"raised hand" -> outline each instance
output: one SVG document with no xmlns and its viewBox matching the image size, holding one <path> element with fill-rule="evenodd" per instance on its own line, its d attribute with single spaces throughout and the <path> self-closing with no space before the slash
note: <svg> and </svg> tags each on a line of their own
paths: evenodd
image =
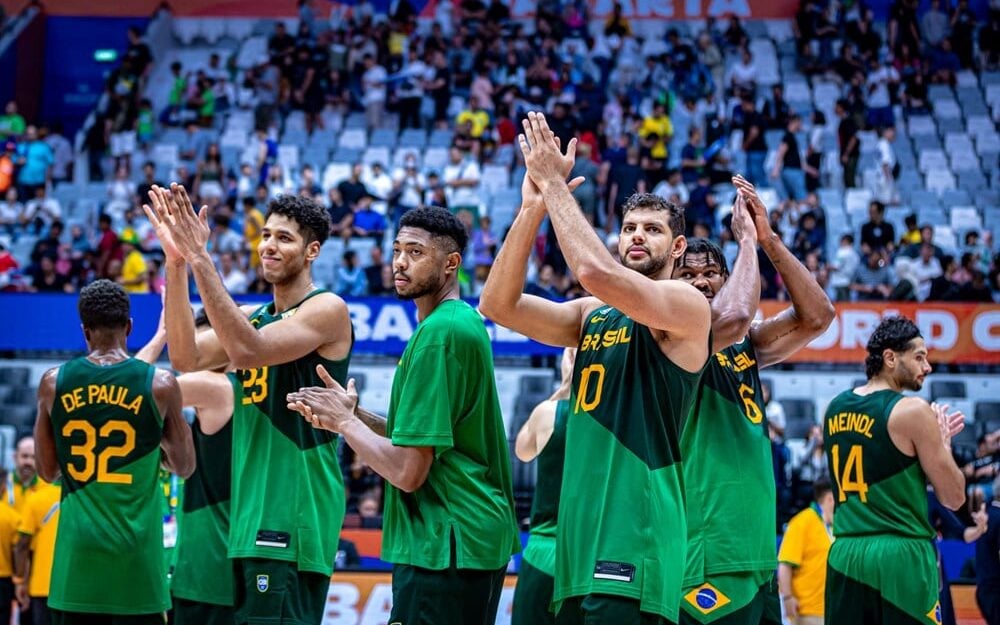
<svg viewBox="0 0 1000 625">
<path fill-rule="evenodd" d="M 288 409 L 300 413 L 314 428 L 327 430 L 339 433 L 342 425 L 347 421 L 355 417 L 355 411 L 358 405 L 358 395 L 353 377 L 349 380 L 346 389 L 333 379 L 322 365 L 318 365 L 316 371 L 326 387 L 307 387 L 288 394 L 286 398 Z"/>
<path fill-rule="evenodd" d="M 170 214 L 169 204 L 170 202 L 168 193 L 164 188 L 154 185 L 148 193 L 151 205 L 145 203 L 142 208 L 150 222 L 153 226 L 164 253 L 166 262 L 171 263 L 181 263 L 185 260 L 180 251 L 175 244 L 168 224 L 173 224 L 173 219 Z"/>
<path fill-rule="evenodd" d="M 542 190 L 550 183 L 564 183 L 575 163 L 576 139 L 571 139 L 564 155 L 560 148 L 560 142 L 548 126 L 543 114 L 529 111 L 527 118 L 522 123 L 525 133 L 519 136 L 519 144 L 526 163 L 528 175 L 538 188 Z"/>
<path fill-rule="evenodd" d="M 733 215 L 731 226 L 736 241 L 741 244 L 748 244 L 756 246 L 757 240 L 757 233 L 755 227 L 754 221 L 747 206 L 746 195 L 740 190 L 733 206 Z"/>
<path fill-rule="evenodd" d="M 947 449 L 951 450 L 951 439 L 963 430 L 965 426 L 965 415 L 961 411 L 957 411 L 950 413 L 948 411 L 950 407 L 948 404 L 941 404 L 934 402 L 930 405 L 938 421 L 939 428 L 941 432 L 944 445 Z"/>
<path fill-rule="evenodd" d="M 753 184 L 752 184 L 740 175 L 736 175 L 731 180 L 736 187 L 738 192 L 745 194 L 747 207 L 753 220 L 757 235 L 758 240 L 764 240 L 774 234 L 769 221 L 767 208 L 759 197 Z"/>
<path fill-rule="evenodd" d="M 206 252 L 211 229 L 207 221 L 208 209 L 205 205 L 196 213 L 186 189 L 180 184 L 172 183 L 170 190 L 170 215 L 173 219 L 173 223 L 169 225 L 175 246 L 189 263 L 198 255 Z"/>
</svg>

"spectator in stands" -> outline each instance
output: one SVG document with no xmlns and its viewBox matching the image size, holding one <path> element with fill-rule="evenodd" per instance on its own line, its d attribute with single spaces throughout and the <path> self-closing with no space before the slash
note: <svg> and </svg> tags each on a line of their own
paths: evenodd
<svg viewBox="0 0 1000 625">
<path fill-rule="evenodd" d="M 37 128 L 33 125 L 28 125 L 24 132 L 24 140 L 17 145 L 16 157 L 15 162 L 18 168 L 17 172 L 17 183 L 20 197 L 34 197 L 36 188 L 44 186 L 51 181 L 52 169 L 54 162 L 54 155 L 51 147 L 39 138 Z"/>
<path fill-rule="evenodd" d="M 272 64 L 279 67 L 284 67 L 294 52 L 295 42 L 295 38 L 287 32 L 286 24 L 280 20 L 276 22 L 274 33 L 268 40 L 268 52 Z"/>
<path fill-rule="evenodd" d="M 12 284 L 19 269 L 19 264 L 3 242 L 0 240 L 0 291 L 9 291 L 16 288 Z"/>
<path fill-rule="evenodd" d="M 479 191 L 481 172 L 479 165 L 458 147 L 452 147 L 449 152 L 449 163 L 444 167 L 441 178 L 446 190 L 449 207 L 456 213 L 463 208 L 472 210 L 473 214 L 477 214 L 480 201 Z"/>
<path fill-rule="evenodd" d="M 363 269 L 365 275 L 367 287 L 367 295 L 374 296 L 390 295 L 394 293 L 394 287 L 391 264 L 385 263 L 381 246 L 376 245 L 371 247 L 370 252 L 370 264 Z"/>
<path fill-rule="evenodd" d="M 231 229 L 231 218 L 228 214 L 220 213 L 216 213 L 212 219 L 213 225 L 209 237 L 208 245 L 210 250 L 215 254 L 219 254 L 228 253 L 237 254 L 242 251 L 245 239 Z"/>
<path fill-rule="evenodd" d="M 780 182 L 778 188 L 784 198 L 796 201 L 804 199 L 807 193 L 801 153 L 796 134 L 800 131 L 802 126 L 801 117 L 794 113 L 788 117 L 786 131 L 778 147 L 775 157 L 775 163 L 771 173 L 771 178 Z"/>
<path fill-rule="evenodd" d="M 895 180 L 899 176 L 901 168 L 898 162 L 893 144 L 896 134 L 895 128 L 890 126 L 882 129 L 877 145 L 879 167 L 876 182 L 875 197 L 884 204 L 898 204 L 898 198 Z"/>
<path fill-rule="evenodd" d="M 765 381 L 762 386 L 761 400 L 763 404 L 770 437 L 776 440 L 784 440 L 786 425 L 786 418 L 784 409 L 780 402 L 774 400 L 770 383 Z"/>
<path fill-rule="evenodd" d="M 14 159 L 16 156 L 16 144 L 12 141 L 0 142 L 0 194 L 6 194 L 11 188 L 15 188 L 14 182 L 15 176 L 15 168 Z"/>
<path fill-rule="evenodd" d="M 452 73 L 449 67 L 447 58 L 441 50 L 431 53 L 431 68 L 427 73 L 424 85 L 424 89 L 430 96 L 434 104 L 434 113 L 433 117 L 436 127 L 442 128 L 447 126 L 448 108 L 452 93 Z"/>
<path fill-rule="evenodd" d="M 56 122 L 51 130 L 47 127 L 42 127 L 39 134 L 52 150 L 53 156 L 52 181 L 56 183 L 72 180 L 74 153 L 72 144 L 64 135 L 64 128 L 62 122 Z"/>
<path fill-rule="evenodd" d="M 893 288 L 893 281 L 885 259 L 880 252 L 874 251 L 867 255 L 866 263 L 859 266 L 850 286 L 851 291 L 856 292 L 858 301 L 878 301 L 887 299 Z"/>
<path fill-rule="evenodd" d="M 46 236 L 37 240 L 30 254 L 30 260 L 33 266 L 37 266 L 44 256 L 56 262 L 57 259 L 64 227 L 62 222 L 56 221 L 52 223 Z"/>
<path fill-rule="evenodd" d="M 934 243 L 934 229 L 932 225 L 928 224 L 924 224 L 920 226 L 920 240 L 916 243 L 911 244 L 902 250 L 902 254 L 910 258 L 917 258 L 921 255 L 923 244 L 927 243 L 931 245 L 933 249 L 933 254 L 939 261 L 944 258 L 944 253 L 942 249 Z"/>
<path fill-rule="evenodd" d="M 570 174 L 570 180 L 581 176 L 585 179 L 583 183 L 571 192 L 580 206 L 581 210 L 591 225 L 599 226 L 598 188 L 602 183 L 602 177 L 601 168 L 591 159 L 592 147 L 585 143 L 579 143 L 577 147 L 577 156 Z"/>
<path fill-rule="evenodd" d="M 352 235 L 359 237 L 368 237 L 374 239 L 380 245 L 385 234 L 386 224 L 385 216 L 373 209 L 373 197 L 370 195 L 365 195 L 357 202 L 352 221 Z"/>
<path fill-rule="evenodd" d="M 268 168 L 268 173 L 266 181 L 268 197 L 272 199 L 276 198 L 281 195 L 289 195 L 294 194 L 295 190 L 291 180 L 286 174 L 282 165 L 278 163 L 273 163 Z"/>
<path fill-rule="evenodd" d="M 666 112 L 666 105 L 658 100 L 653 106 L 651 114 L 643 119 L 639 131 L 639 135 L 642 140 L 645 154 L 649 158 L 662 165 L 668 156 L 667 147 L 673 136 L 673 129 L 670 118 Z M 567 144 L 564 138 L 561 143 Z"/>
<path fill-rule="evenodd" d="M 920 35 L 917 14 L 917 0 L 896 0 L 890 10 L 888 26 L 888 42 L 891 51 L 898 54 L 903 46 L 907 46 L 912 50 L 918 50 L 920 46 Z"/>
<path fill-rule="evenodd" d="M 622 3 L 620 1 L 616 1 L 613 7 L 612 12 L 606 20 L 603 33 L 607 37 L 616 36 L 620 38 L 630 37 L 632 33 L 630 22 L 624 15 Z"/>
<path fill-rule="evenodd" d="M 987 508 L 987 527 L 985 535 L 976 542 L 975 563 L 977 584 L 976 595 L 977 603 L 988 625 L 1000 625 L 1000 476 L 993 483 L 992 501 Z"/>
<path fill-rule="evenodd" d="M 492 224 L 489 215 L 480 215 L 478 228 L 474 230 L 470 239 L 470 244 L 476 281 L 480 285 L 484 283 L 488 275 L 496 254 L 499 243 L 498 239 L 492 232 Z"/>
<path fill-rule="evenodd" d="M 763 117 L 756 110 L 753 98 L 745 93 L 741 100 L 740 109 L 742 113 L 742 119 L 743 139 L 742 148 L 746 155 L 746 161 L 747 179 L 753 184 L 758 187 L 768 186 L 767 177 L 764 170 L 764 164 L 768 150 L 764 135 L 766 127 L 766 123 Z"/>
<path fill-rule="evenodd" d="M 968 69 L 974 67 L 974 57 L 973 52 L 975 31 L 978 20 L 969 5 L 968 0 L 958 0 L 951 17 L 950 25 L 951 29 L 950 42 L 956 53 L 963 69 Z"/>
<path fill-rule="evenodd" d="M 365 108 L 366 124 L 369 131 L 381 127 L 386 101 L 386 85 L 388 74 L 385 68 L 378 64 L 374 56 L 367 53 L 363 58 L 364 72 L 362 76 L 362 102 Z"/>
<path fill-rule="evenodd" d="M 941 0 L 932 0 L 930 8 L 920 19 L 921 34 L 924 42 L 932 48 L 938 46 L 948 36 L 950 29 L 950 19 L 947 13 L 941 9 Z"/>
<path fill-rule="evenodd" d="M 1000 63 L 1000 9 L 996 8 L 991 8 L 987 24 L 979 30 L 980 69 L 983 71 L 996 72 Z"/>
<path fill-rule="evenodd" d="M 944 39 L 941 43 L 940 47 L 933 50 L 931 57 L 929 72 L 931 83 L 946 84 L 952 86 L 956 85 L 956 73 L 961 70 L 959 58 L 952 49 L 952 45 L 950 39 Z"/>
<path fill-rule="evenodd" d="M 869 208 L 869 221 L 862 225 L 861 232 L 861 252 L 867 254 L 873 251 L 884 252 L 886 259 L 894 252 L 896 236 L 894 226 L 884 220 L 885 206 L 881 201 L 871 201 Z"/>
<path fill-rule="evenodd" d="M 917 245 L 921 242 L 921 233 L 919 228 L 916 214 L 910 213 L 904 219 L 905 231 L 900 239 L 900 248 L 905 255 L 910 246 Z"/>
<path fill-rule="evenodd" d="M 653 194 L 657 195 L 670 202 L 680 205 L 688 204 L 689 196 L 689 192 L 686 185 L 683 183 L 680 171 L 677 169 L 671 169 L 666 172 L 666 179 L 657 184 L 653 190 Z"/>
<path fill-rule="evenodd" d="M 338 266 L 336 274 L 336 293 L 343 297 L 357 297 L 365 295 L 368 290 L 366 273 L 358 264 L 356 251 L 347 248 L 342 255 L 342 263 Z"/>
<path fill-rule="evenodd" d="M 407 53 L 407 60 L 399 76 L 400 80 L 395 89 L 400 116 L 399 123 L 401 129 L 416 128 L 422 128 L 421 108 L 424 95 L 424 85 L 425 78 L 430 68 L 420 57 L 418 48 L 412 44 Z"/>
<path fill-rule="evenodd" d="M 736 14 L 732 13 L 729 17 L 729 24 L 724 33 L 724 38 L 728 46 L 735 49 L 741 49 L 746 50 L 746 47 L 749 42 L 749 38 L 745 30 L 742 26 L 740 19 Z"/>
<path fill-rule="evenodd" d="M 960 289 L 959 296 L 962 301 L 973 302 L 989 303 L 993 302 L 993 294 L 985 273 L 977 269 L 972 272 L 972 277 L 969 283 Z"/>
<path fill-rule="evenodd" d="M 850 112 L 850 107 L 847 101 L 839 98 L 835 106 L 835 111 L 840 121 L 838 127 L 838 139 L 840 162 L 843 168 L 843 180 L 845 188 L 856 188 L 856 176 L 860 153 L 860 141 L 857 135 L 859 130 Z"/>
<path fill-rule="evenodd" d="M 221 152 L 218 143 L 213 142 L 208 144 L 204 158 L 198 164 L 195 179 L 194 192 L 204 200 L 212 198 L 219 199 L 224 198 L 225 192 L 223 185 L 225 174 L 225 168 L 222 162 Z"/>
<path fill-rule="evenodd" d="M 364 169 L 363 163 L 356 163 L 352 165 L 350 177 L 338 183 L 337 188 L 343 201 L 352 211 L 356 210 L 359 202 L 362 198 L 371 195 L 362 181 L 362 176 Z"/>
<path fill-rule="evenodd" d="M 361 180 L 368 192 L 373 198 L 373 210 L 383 215 L 388 214 L 388 201 L 393 193 L 394 187 L 394 183 L 392 179 L 385 171 L 381 162 L 374 162 L 368 170 L 362 176 Z"/>
<path fill-rule="evenodd" d="M 698 61 L 709 70 L 716 93 L 720 95 L 725 88 L 725 57 L 713 39 L 709 32 L 703 31 L 698 38 Z"/>
<path fill-rule="evenodd" d="M 31 290 L 35 292 L 54 292 L 71 293 L 74 291 L 72 283 L 67 276 L 57 272 L 55 260 L 43 255 L 37 267 L 32 274 L 32 285 Z"/>
<path fill-rule="evenodd" d="M 31 229 L 36 235 L 62 217 L 62 209 L 58 200 L 48 195 L 47 188 L 44 184 L 34 188 L 34 196 L 25 203 L 22 218 L 26 229 Z"/>
<path fill-rule="evenodd" d="M 145 258 L 140 250 L 140 240 L 134 232 L 120 238 L 123 255 L 123 259 L 121 267 L 121 273 L 116 279 L 128 293 L 149 293 L 148 268 Z"/>
<path fill-rule="evenodd" d="M 898 73 L 891 65 L 886 65 L 876 57 L 870 61 L 870 72 L 866 78 L 868 112 L 867 117 L 867 122 L 870 127 L 877 128 L 893 127 L 896 122 L 892 111 L 890 90 L 894 89 L 901 79 Z"/>
<path fill-rule="evenodd" d="M 969 485 L 976 484 L 988 484 L 1000 476 L 1000 431 L 984 432 L 978 437 L 975 458 L 961 467 Z"/>
<path fill-rule="evenodd" d="M 931 283 L 933 279 L 942 275 L 943 273 L 941 262 L 935 257 L 933 245 L 929 243 L 925 243 L 921 245 L 919 259 L 912 265 L 914 274 L 918 285 L 918 300 L 925 301 L 930 293 Z"/>
<path fill-rule="evenodd" d="M 796 625 L 822 625 L 824 621 L 825 591 L 827 560 L 833 538 L 832 529 L 835 503 L 829 480 L 821 479 L 813 482 L 812 504 L 791 518 L 783 537 L 778 557 L 778 585 L 784 614 Z"/>
<path fill-rule="evenodd" d="M 224 286 L 230 294 L 237 295 L 246 293 L 249 285 L 249 281 L 247 275 L 239 266 L 236 255 L 232 253 L 227 252 L 219 254 L 218 259 L 219 272 Z"/>
<path fill-rule="evenodd" d="M 317 198 L 322 195 L 322 188 L 316 180 L 315 170 L 311 164 L 304 164 L 301 168 L 299 174 L 298 190 L 300 194 L 304 194 L 310 198 Z"/>
<path fill-rule="evenodd" d="M 808 211 L 801 214 L 799 219 L 798 228 L 793 239 L 792 250 L 796 257 L 804 262 L 810 253 L 816 252 L 822 256 L 825 243 L 825 235 L 817 226 L 817 217 L 813 212 Z"/>
<path fill-rule="evenodd" d="M 860 257 L 854 245 L 855 241 L 853 234 L 848 233 L 841 237 L 839 246 L 830 265 L 830 285 L 833 291 L 835 301 L 847 302 L 851 300 L 850 287 L 853 279 L 860 265 Z"/>
<path fill-rule="evenodd" d="M 552 266 L 544 263 L 539 269 L 534 280 L 528 281 L 525 287 L 525 293 L 553 301 L 562 301 L 563 297 L 556 283 L 556 275 Z"/>
<path fill-rule="evenodd" d="M 975 256 L 979 259 L 979 269 L 985 272 L 990 270 L 992 257 L 990 246 L 984 241 L 980 242 L 980 236 L 978 230 L 968 230 L 964 236 L 964 243 L 962 250 Z M 990 234 L 985 234 L 984 239 L 989 238 Z"/>
<path fill-rule="evenodd" d="M 27 126 L 24 117 L 18 112 L 18 105 L 15 100 L 11 100 L 6 103 L 3 115 L 0 115 L 0 140 L 5 142 L 12 139 L 16 140 L 26 133 Z"/>
<path fill-rule="evenodd" d="M 18 195 L 16 187 L 11 186 L 6 192 L 3 200 L 0 200 L 0 227 L 15 240 L 17 235 L 23 226 L 24 205 L 18 201 Z"/>
<path fill-rule="evenodd" d="M 383 519 L 379 511 L 380 507 L 380 495 L 376 492 L 370 492 L 362 496 L 358 503 L 358 513 L 361 518 L 361 527 L 367 529 L 382 529 Z"/>
<path fill-rule="evenodd" d="M 767 122 L 768 129 L 786 129 L 793 110 L 784 98 L 783 85 L 779 83 L 772 86 L 772 97 L 765 102 L 762 114 Z"/>
<path fill-rule="evenodd" d="M 856 22 L 854 26 L 847 29 L 848 37 L 857 45 L 860 55 L 868 62 L 876 58 L 882 45 L 882 41 L 881 37 L 875 29 L 874 24 L 873 11 L 869 8 L 864 8 L 862 17 Z"/>
<path fill-rule="evenodd" d="M 756 90 L 758 78 L 758 70 L 756 65 L 753 60 L 753 54 L 746 48 L 742 48 L 740 55 L 740 60 L 730 68 L 728 84 L 734 94 L 747 93 L 752 97 Z"/>
</svg>

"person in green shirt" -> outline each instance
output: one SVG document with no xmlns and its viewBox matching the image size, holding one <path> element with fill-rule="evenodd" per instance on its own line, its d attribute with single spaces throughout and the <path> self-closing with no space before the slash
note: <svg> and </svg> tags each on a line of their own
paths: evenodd
<svg viewBox="0 0 1000 625">
<path fill-rule="evenodd" d="M 0 141 L 5 141 L 9 139 L 16 139 L 22 136 L 26 130 L 26 122 L 23 116 L 19 114 L 17 104 L 15 100 L 11 100 L 6 105 L 4 114 L 0 116 Z"/>
<path fill-rule="evenodd" d="M 694 286 L 709 300 L 713 315 L 713 356 L 699 384 L 696 399 L 681 440 L 687 506 L 688 550 L 680 624 L 685 625 L 782 623 L 776 581 L 776 494 L 768 423 L 765 417 L 759 369 L 780 363 L 823 332 L 834 318 L 834 308 L 821 287 L 770 227 L 767 210 L 751 184 L 738 175 L 732 179 L 738 193 L 733 209 L 732 230 L 740 248 L 731 274 L 721 248 L 706 239 L 692 237 L 672 276 Z M 760 277 L 757 260 L 758 245 L 775 266 L 790 297 L 792 305 L 777 313 L 752 323 L 760 303 Z"/>
<path fill-rule="evenodd" d="M 495 382 L 491 344 L 482 319 L 473 308 L 459 298 L 457 275 L 469 237 L 462 223 L 446 209 L 431 207 L 412 210 L 403 216 L 393 248 L 393 270 L 398 297 L 416 302 L 419 323 L 402 356 L 393 380 L 387 422 L 360 408 L 353 380 L 344 389 L 320 368 L 327 388 L 304 388 L 288 395 L 288 403 L 315 427 L 340 433 L 360 458 L 387 480 L 382 559 L 393 563 L 393 605 L 389 623 L 433 623 L 437 625 L 492 625 L 495 621 L 506 565 L 520 546 L 515 520 L 510 460 Z"/>
<path fill-rule="evenodd" d="M 522 205 L 489 275 L 480 300 L 480 310 L 498 324 L 545 343 L 578 348 L 566 435 L 566 457 L 558 513 L 553 603 L 557 610 L 557 624 L 623 625 L 677 622 L 686 552 L 686 518 L 679 444 L 682 425 L 693 403 L 698 382 L 710 356 L 711 309 L 705 297 L 693 287 L 670 277 L 686 246 L 683 208 L 652 194 L 636 193 L 624 205 L 616 262 L 587 220 L 570 192 L 582 179 L 565 182 L 574 164 L 576 139 L 570 141 L 565 154 L 542 114 L 529 111 L 520 140 L 528 172 L 522 185 Z M 523 293 L 527 266 L 539 227 L 547 214 L 571 269 L 591 296 L 559 303 Z"/>
<path fill-rule="evenodd" d="M 947 405 L 931 404 L 917 396 L 903 396 L 902 391 L 918 392 L 931 371 L 927 347 L 917 325 L 904 316 L 884 318 L 867 341 L 865 365 L 867 383 L 845 391 L 831 400 L 824 417 L 824 445 L 835 497 L 834 538 L 828 557 L 824 607 L 827 624 L 885 625 L 927 623 L 941 623 L 937 558 L 933 541 L 937 536 L 929 521 L 926 485 L 929 480 L 941 504 L 955 511 L 965 502 L 965 478 L 952 456 L 951 439 L 965 427 L 962 412 L 948 413 Z"/>
</svg>

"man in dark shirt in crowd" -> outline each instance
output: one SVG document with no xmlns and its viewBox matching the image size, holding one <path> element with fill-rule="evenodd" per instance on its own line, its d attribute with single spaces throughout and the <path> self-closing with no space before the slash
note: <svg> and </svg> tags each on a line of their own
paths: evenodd
<svg viewBox="0 0 1000 625">
<path fill-rule="evenodd" d="M 896 240 L 894 226 L 884 221 L 885 206 L 881 202 L 872 201 L 869 208 L 869 221 L 861 226 L 861 249 L 864 255 L 874 251 L 889 253 L 893 252 Z"/>
<path fill-rule="evenodd" d="M 976 543 L 975 558 L 977 581 L 976 598 L 980 609 L 988 625 L 1000 625 L 1000 476 L 993 483 L 993 500 L 987 509 L 988 518 L 986 533 Z"/>
<path fill-rule="evenodd" d="M 356 210 L 357 205 L 361 199 L 370 195 L 367 189 L 360 179 L 363 169 L 363 163 L 355 163 L 352 167 L 351 174 L 349 178 L 340 182 L 337 187 L 340 193 L 342 201 L 352 210 Z"/>
<path fill-rule="evenodd" d="M 754 100 L 750 94 L 744 94 L 740 107 L 742 115 L 743 142 L 742 147 L 747 156 L 747 178 L 754 185 L 758 187 L 767 186 L 768 182 L 764 168 L 764 163 L 768 150 L 764 135 L 766 127 L 766 123 L 762 115 L 756 111 Z"/>
<path fill-rule="evenodd" d="M 850 113 L 850 106 L 846 100 L 841 99 L 836 102 L 835 112 L 840 120 L 838 128 L 838 137 L 840 160 L 843 170 L 844 188 L 856 188 L 856 176 L 860 152 L 860 142 L 857 135 L 858 127 Z"/>
</svg>

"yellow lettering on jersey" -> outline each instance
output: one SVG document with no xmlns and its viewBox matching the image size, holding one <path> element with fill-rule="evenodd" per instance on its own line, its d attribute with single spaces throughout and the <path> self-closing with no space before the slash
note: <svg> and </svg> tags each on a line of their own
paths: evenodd
<svg viewBox="0 0 1000 625">
<path fill-rule="evenodd" d="M 627 327 L 622 327 L 617 329 L 605 331 L 603 334 L 599 333 L 587 334 L 582 337 L 580 351 L 596 351 L 602 349 L 606 349 L 617 345 L 629 343 L 631 338 Z"/>
<path fill-rule="evenodd" d="M 872 417 L 864 413 L 848 412 L 839 413 L 828 419 L 828 429 L 830 435 L 847 432 L 852 432 L 860 434 L 870 439 L 873 437 L 872 431 L 875 421 Z"/>
<path fill-rule="evenodd" d="M 84 399 L 84 387 L 79 387 L 61 395 L 60 399 L 65 410 L 69 413 L 88 405 L 95 404 L 112 405 L 133 413 L 138 417 L 143 401 L 143 396 L 140 392 L 130 399 L 129 394 L 131 389 L 123 386 L 113 385 L 101 385 L 91 384 L 86 387 L 86 395 Z"/>
<path fill-rule="evenodd" d="M 69 414 L 84 404 L 83 397 L 83 387 L 78 387 L 69 392 L 62 394 L 60 397 L 64 410 Z"/>
<path fill-rule="evenodd" d="M 732 360 L 724 353 L 718 351 L 715 356 L 719 365 L 723 368 L 732 369 L 735 373 L 739 373 L 756 365 L 756 360 L 752 359 L 748 354 L 741 352 L 735 355 Z"/>
</svg>

